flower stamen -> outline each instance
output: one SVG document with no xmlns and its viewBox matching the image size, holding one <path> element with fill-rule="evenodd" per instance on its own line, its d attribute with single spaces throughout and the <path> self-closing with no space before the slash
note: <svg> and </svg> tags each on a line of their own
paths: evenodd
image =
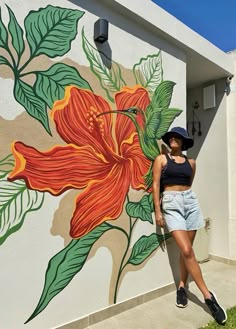
<svg viewBox="0 0 236 329">
<path fill-rule="evenodd" d="M 104 118 L 100 116 L 100 117 L 97 116 L 103 112 L 93 106 L 90 106 L 87 113 L 86 113 L 88 128 L 88 130 L 92 133 L 95 128 L 96 127 L 99 131 L 102 137 L 103 136 L 104 138 Z"/>
</svg>

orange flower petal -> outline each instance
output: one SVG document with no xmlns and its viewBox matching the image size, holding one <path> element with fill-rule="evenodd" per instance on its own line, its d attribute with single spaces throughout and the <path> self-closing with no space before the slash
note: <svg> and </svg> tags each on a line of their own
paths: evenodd
<svg viewBox="0 0 236 329">
<path fill-rule="evenodd" d="M 89 146 L 79 148 L 72 145 L 62 146 L 57 146 L 46 152 L 40 152 L 34 148 L 26 145 L 20 142 L 17 142 L 12 144 L 12 151 L 16 160 L 16 164 L 14 169 L 8 178 L 11 181 L 18 179 L 24 179 L 26 182 L 29 188 L 41 191 L 47 191 L 54 195 L 58 195 L 71 188 L 75 188 L 80 189 L 86 187 L 89 181 L 94 179 L 103 180 L 111 169 L 113 165 L 106 162 L 102 155 L 98 154 Z"/>
<path fill-rule="evenodd" d="M 126 194 L 127 194 L 130 182 L 130 172 L 128 166 L 119 164 L 116 164 L 104 181 L 92 182 L 86 190 L 77 197 L 76 206 L 71 223 L 71 228 L 70 233 L 73 238 L 77 239 L 85 235 L 105 221 L 117 219 L 122 212 Z"/>
<path fill-rule="evenodd" d="M 57 102 L 55 102 L 52 112 L 52 116 L 55 122 L 57 131 L 66 143 L 72 143 L 78 146 L 92 145 L 96 152 L 101 153 L 108 159 L 110 156 L 111 150 L 114 150 L 114 142 L 112 138 L 112 124 L 111 120 L 112 118 L 111 114 L 108 114 L 97 117 L 97 115 L 111 110 L 109 104 L 100 96 L 95 95 L 89 90 L 80 89 L 72 86 L 66 88 L 64 99 Z"/>
<path fill-rule="evenodd" d="M 132 188 L 137 190 L 141 189 L 145 189 L 144 175 L 146 174 L 150 166 L 150 160 L 147 159 L 144 155 L 139 145 L 138 135 L 135 135 L 134 138 L 133 143 L 130 145 L 126 140 L 122 145 L 122 154 L 125 158 L 129 159 L 131 176 L 131 184 Z"/>
<path fill-rule="evenodd" d="M 121 91 L 115 94 L 115 99 L 116 105 L 118 110 L 126 109 L 130 107 L 137 106 L 141 108 L 142 110 L 146 110 L 147 106 L 151 103 L 147 92 L 144 88 L 139 85 L 137 85 L 132 88 L 128 87 L 124 87 Z M 128 139 L 132 132 L 136 131 L 135 127 L 132 121 L 124 115 L 118 115 L 117 116 L 116 127 L 115 131 L 118 144 L 119 145 L 123 140 Z M 136 118 L 138 124 L 142 126 L 143 121 L 142 117 L 139 113 Z"/>
</svg>

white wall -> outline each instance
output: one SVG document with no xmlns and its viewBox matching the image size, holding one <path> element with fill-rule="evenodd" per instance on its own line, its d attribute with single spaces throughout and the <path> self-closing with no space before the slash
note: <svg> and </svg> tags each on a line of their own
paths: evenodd
<svg viewBox="0 0 236 329">
<path fill-rule="evenodd" d="M 236 196 L 236 136 L 236 87 L 235 76 L 230 85 L 231 90 L 230 94 L 227 98 L 227 120 L 228 130 L 227 128 L 228 136 L 228 158 L 229 170 L 228 174 L 229 184 L 229 250 L 229 258 L 235 260 L 236 260 L 236 202 L 235 204 Z M 234 66 L 235 68 L 234 73 L 236 76 L 236 51 L 234 51 L 229 54 L 234 60 Z"/>
<path fill-rule="evenodd" d="M 229 197 L 228 166 L 227 161 L 228 157 L 227 136 L 227 115 L 228 111 L 227 104 L 227 97 L 224 91 L 225 87 L 225 80 L 215 81 L 216 89 L 216 107 L 208 110 L 203 110 L 203 86 L 193 89 L 189 89 L 187 98 L 188 100 L 187 106 L 188 112 L 187 120 L 192 120 L 192 105 L 195 101 L 199 101 L 199 109 L 196 110 L 196 114 L 201 122 L 202 130 L 202 136 L 195 135 L 195 147 L 189 151 L 189 155 L 197 160 L 197 171 L 193 186 L 198 195 L 202 210 L 205 218 L 209 217 L 211 220 L 211 227 L 209 231 L 210 239 L 210 245 L 209 250 L 210 254 L 222 257 L 229 258 L 229 247 L 228 243 L 229 235 L 228 229 L 229 217 L 228 207 Z"/>
<path fill-rule="evenodd" d="M 61 293 L 54 298 L 43 312 L 28 324 L 23 324 L 36 306 L 43 288 L 45 272 L 50 258 L 64 247 L 64 240 L 59 236 L 55 236 L 51 234 L 52 219 L 64 196 L 56 197 L 47 194 L 43 208 L 27 216 L 24 224 L 19 231 L 11 235 L 0 248 L 1 268 L 0 274 L 1 290 L 0 306 L 1 312 L 1 327 L 5 329 L 49 329 L 62 325 L 109 306 L 109 293 L 113 263 L 113 256 L 105 244 L 98 247 L 96 254 L 87 261 L 83 269 Z M 92 42 L 93 38 L 93 24 L 102 12 L 110 22 L 109 33 L 109 45 L 113 59 L 119 63 L 126 69 L 131 70 L 133 65 L 142 57 L 155 53 L 162 48 L 163 57 L 164 79 L 175 81 L 176 85 L 173 95 L 172 105 L 183 109 L 184 113 L 176 120 L 176 124 L 185 126 L 186 68 L 185 57 L 183 53 L 174 48 L 166 42 L 144 30 L 144 27 L 132 22 L 131 17 L 121 16 L 111 8 L 102 8 L 100 2 L 90 2 L 84 5 L 84 1 L 80 1 L 81 7 L 68 1 L 60 0 L 52 0 L 49 4 L 69 8 L 86 10 L 85 16 L 79 21 L 79 32 L 77 38 L 73 41 L 71 51 L 65 56 L 81 65 L 88 66 L 81 44 L 81 30 L 84 25 L 87 38 Z M 146 264 L 137 271 L 127 273 L 122 282 L 117 301 L 122 301 L 173 282 L 173 277 L 167 253 L 159 250 L 150 259 Z M 0 122 L 5 125 L 9 125 L 9 134 L 12 123 L 25 111 L 14 99 L 12 91 L 13 83 L 11 76 L 7 79 L 1 75 L 0 81 L 1 87 L 1 103 Z M 30 10 L 49 5 L 48 1 L 40 0 L 19 2 L 11 0 L 0 1 L 4 23 L 8 20 L 5 2 L 15 14 L 22 27 L 24 18 Z M 155 230 L 155 228 L 142 223 L 137 226 L 135 233 L 136 238 L 144 234 Z M 53 146 L 51 142 L 47 139 L 43 149 Z M 118 234 L 111 239 L 117 238 L 117 248 L 121 247 Z M 8 133 L 3 141 L 10 144 L 13 140 L 7 140 Z M 91 6 L 92 14 L 85 7 L 87 6 Z M 38 141 L 32 139 L 32 147 Z M 14 138 L 19 139 L 18 130 Z M 47 134 L 40 129 L 40 134 Z"/>
</svg>

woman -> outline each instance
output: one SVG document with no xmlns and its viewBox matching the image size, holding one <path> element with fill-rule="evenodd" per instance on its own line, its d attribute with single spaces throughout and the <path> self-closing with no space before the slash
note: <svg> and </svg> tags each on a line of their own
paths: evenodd
<svg viewBox="0 0 236 329">
<path fill-rule="evenodd" d="M 179 307 L 186 307 L 188 303 L 185 287 L 187 282 L 188 275 L 189 273 L 202 293 L 206 304 L 209 308 L 214 319 L 220 324 L 224 324 L 227 319 L 227 315 L 224 309 L 218 303 L 215 294 L 209 291 L 204 281 L 199 264 L 196 260 L 192 246 L 196 234 L 196 230 L 202 228 L 205 224 L 195 193 L 190 189 L 194 178 L 196 166 L 195 161 L 186 157 L 182 152 L 192 147 L 195 142 L 188 135 L 187 131 L 183 128 L 179 127 L 174 127 L 161 138 L 171 149 L 170 153 L 157 156 L 154 162 L 153 171 L 153 193 L 156 223 L 162 228 L 165 224 L 173 237 L 180 251 L 179 265 L 180 271 L 180 280 L 177 292 L 177 298 L 176 305 Z M 159 194 L 162 189 L 162 195 Z M 162 197 L 162 205 L 160 201 Z"/>
</svg>

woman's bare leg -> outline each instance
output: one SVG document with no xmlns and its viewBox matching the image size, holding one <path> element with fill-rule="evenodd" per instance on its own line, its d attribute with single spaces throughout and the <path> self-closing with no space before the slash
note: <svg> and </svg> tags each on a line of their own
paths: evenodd
<svg viewBox="0 0 236 329">
<path fill-rule="evenodd" d="M 185 265 L 185 263 L 181 252 L 179 258 L 180 277 L 179 287 L 177 288 L 184 287 L 185 287 L 187 282 L 188 277 L 188 273 L 189 274 Z M 193 242 L 196 235 L 196 231 L 187 231 L 188 235 L 191 245 L 193 245 Z"/>
<path fill-rule="evenodd" d="M 204 299 L 208 299 L 211 298 L 211 294 L 210 294 L 208 289 L 202 276 L 202 273 L 199 265 L 196 259 L 188 233 L 186 231 L 178 230 L 172 232 L 172 236 L 173 236 L 179 248 L 183 258 L 187 271 L 192 277 L 198 287 L 202 293 L 204 297 Z"/>
</svg>

